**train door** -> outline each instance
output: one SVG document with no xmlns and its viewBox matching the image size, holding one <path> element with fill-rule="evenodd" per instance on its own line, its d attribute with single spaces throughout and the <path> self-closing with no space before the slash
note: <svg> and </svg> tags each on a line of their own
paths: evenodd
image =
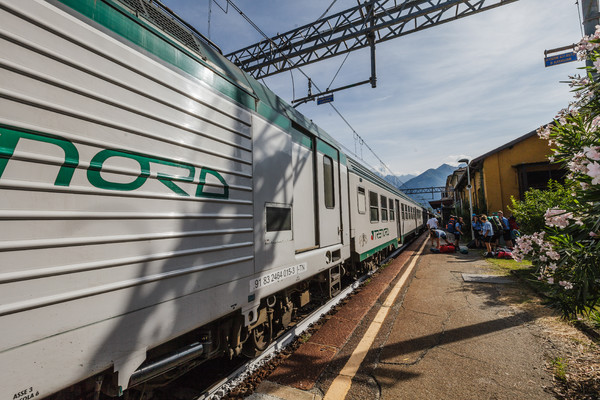
<svg viewBox="0 0 600 400">
<path fill-rule="evenodd" d="M 319 189 L 318 197 L 319 219 L 319 245 L 323 247 L 341 243 L 342 231 L 341 215 L 340 186 L 339 151 L 317 138 L 317 180 Z"/>
<path fill-rule="evenodd" d="M 292 131 L 292 157 L 294 180 L 293 190 L 294 198 L 293 217 L 294 225 L 293 229 L 295 248 L 296 253 L 302 252 L 314 249 L 318 247 L 317 222 L 318 218 L 315 211 L 317 209 L 316 192 L 317 187 L 315 170 L 316 166 L 315 159 L 315 143 L 314 138 L 297 125 L 293 124 Z"/>
<path fill-rule="evenodd" d="M 403 217 L 401 213 L 399 200 L 395 199 L 395 207 L 397 216 L 396 220 L 397 226 L 397 236 L 400 240 L 402 237 L 402 221 Z"/>
</svg>

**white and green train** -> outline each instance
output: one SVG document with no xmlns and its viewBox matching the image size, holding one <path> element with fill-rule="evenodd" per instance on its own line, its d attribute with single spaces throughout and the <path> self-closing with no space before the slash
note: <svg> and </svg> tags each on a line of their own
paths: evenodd
<svg viewBox="0 0 600 400">
<path fill-rule="evenodd" d="M 44 398 L 66 389 L 116 396 L 162 374 L 166 381 L 211 357 L 258 354 L 311 298 L 315 284 L 335 294 L 342 276 L 357 273 L 424 227 L 424 209 L 347 156 L 326 133 L 221 55 L 219 49 L 154 0 L 0 0 L 0 345 L 0 399 Z"/>
</svg>

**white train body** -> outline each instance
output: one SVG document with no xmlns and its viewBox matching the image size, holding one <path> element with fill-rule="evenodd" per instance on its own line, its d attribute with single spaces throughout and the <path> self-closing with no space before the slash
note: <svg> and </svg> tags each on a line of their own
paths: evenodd
<svg viewBox="0 0 600 400">
<path fill-rule="evenodd" d="M 356 188 L 361 185 L 398 205 L 416 209 L 418 205 L 375 179 L 359 181 L 357 173 L 349 173 L 349 162 L 327 135 L 204 43 L 195 53 L 120 3 L 112 0 L 0 0 L 0 219 L 3 228 L 0 233 L 0 399 L 43 397 L 109 370 L 116 375 L 116 386 L 126 390 L 135 371 L 148 360 L 150 351 L 209 324 L 213 332 L 222 332 L 214 321 L 228 321 L 235 330 L 238 316 L 249 331 L 264 322 L 265 299 L 293 291 L 301 296 L 306 292 L 301 283 L 356 259 L 362 261 L 420 228 L 424 219 L 406 217 L 398 207 L 387 221 L 375 224 L 364 219 L 369 216 L 368 196 L 366 214 L 358 211 Z M 350 248 L 370 232 L 374 237 L 367 248 Z M 240 337 L 236 343 L 218 344 L 238 355 L 242 345 Z M 206 341 L 204 354 L 217 346 Z M 132 8 L 142 0 L 125 0 Z M 373 233 L 375 225 L 387 234 Z"/>
<path fill-rule="evenodd" d="M 354 160 L 349 159 L 350 170 L 349 177 L 349 192 L 351 223 L 351 235 L 353 254 L 355 261 L 362 262 L 379 253 L 395 249 L 404 242 L 407 237 L 414 236 L 423 225 L 423 217 L 422 208 L 400 191 Z"/>
</svg>

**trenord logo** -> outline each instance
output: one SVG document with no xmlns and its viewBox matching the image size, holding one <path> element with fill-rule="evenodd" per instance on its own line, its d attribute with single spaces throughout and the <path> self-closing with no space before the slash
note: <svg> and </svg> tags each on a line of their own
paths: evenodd
<svg viewBox="0 0 600 400">
<path fill-rule="evenodd" d="M 388 236 L 390 235 L 389 230 L 389 228 L 382 228 L 384 229 L 380 229 L 371 231 L 371 240 L 380 239 L 386 236 Z"/>
<path fill-rule="evenodd" d="M 189 193 L 182 189 L 176 182 L 193 183 L 196 176 L 196 167 L 187 163 L 130 151 L 117 149 L 103 149 L 93 156 L 87 169 L 87 179 L 94 187 L 107 190 L 122 191 L 133 191 L 143 186 L 154 170 L 157 179 L 171 191 L 180 196 L 190 197 Z M 22 140 L 30 140 L 49 144 L 59 147 L 64 153 L 64 158 L 54 182 L 54 186 L 70 186 L 75 171 L 80 162 L 79 152 L 74 143 L 60 136 L 16 129 L 0 125 L 0 180 L 9 162 L 13 156 L 17 145 Z M 218 172 L 206 167 L 201 167 L 194 197 L 229 199 L 229 187 L 225 180 Z M 139 165 L 139 173 L 129 182 L 116 182 L 106 179 L 101 172 L 113 172 L 103 164 L 108 160 L 116 157 L 126 158 L 133 161 Z M 222 185 L 222 193 L 207 192 L 205 188 L 208 174 L 217 179 Z M 183 175 L 174 175 L 158 172 L 162 166 L 180 168 L 187 173 Z M 50 164 L 45 162 L 39 166 Z"/>
</svg>

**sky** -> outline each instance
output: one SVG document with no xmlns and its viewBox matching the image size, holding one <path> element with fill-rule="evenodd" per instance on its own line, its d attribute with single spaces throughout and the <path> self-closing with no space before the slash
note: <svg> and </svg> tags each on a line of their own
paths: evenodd
<svg viewBox="0 0 600 400">
<path fill-rule="evenodd" d="M 546 124 L 574 98 L 566 81 L 571 76 L 580 73 L 581 61 L 544 68 L 544 51 L 578 42 L 582 36 L 578 0 L 520 0 L 509 4 L 392 40 L 377 45 L 377 88 L 366 85 L 335 93 L 334 105 L 350 126 L 329 106 L 311 102 L 298 106 L 298 110 L 330 134 L 346 149 L 358 155 L 368 164 L 388 174 L 378 159 L 355 139 L 354 130 L 395 175 L 418 174 L 445 163 L 456 165 L 460 158 L 473 159 Z M 218 45 L 226 54 L 263 40 L 262 36 L 223 0 L 161 0 L 170 8 Z M 269 37 L 315 21 L 334 2 L 329 14 L 355 6 L 357 0 L 232 0 Z M 351 53 L 336 78 L 332 81 L 343 60 L 343 56 L 301 67 L 320 89 L 338 87 L 366 80 L 370 77 L 370 54 L 366 49 Z M 297 70 L 265 78 L 263 83 L 287 102 L 307 95 L 307 79 Z M 209 3 L 211 8 L 209 25 Z"/>
</svg>

